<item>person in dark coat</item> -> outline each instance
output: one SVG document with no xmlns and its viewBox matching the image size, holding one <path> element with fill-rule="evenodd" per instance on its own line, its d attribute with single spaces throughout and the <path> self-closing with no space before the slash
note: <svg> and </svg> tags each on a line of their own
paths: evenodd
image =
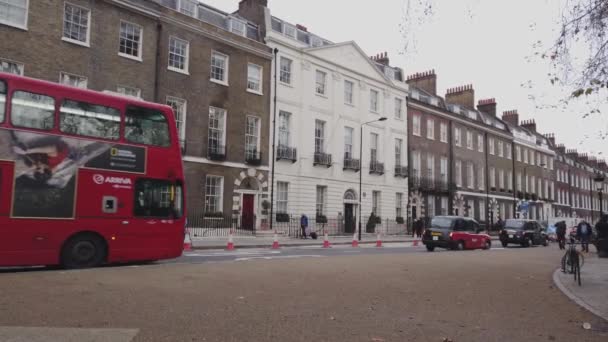
<svg viewBox="0 0 608 342">
<path fill-rule="evenodd" d="M 561 250 L 565 249 L 566 236 L 566 232 L 567 228 L 565 221 L 560 221 L 555 224 L 556 230 L 556 234 L 559 247 Z"/>
<path fill-rule="evenodd" d="M 420 238 L 422 235 L 423 228 L 424 224 L 422 219 L 420 218 L 416 220 L 414 224 L 414 231 L 416 235 L 417 238 Z"/>
<path fill-rule="evenodd" d="M 608 215 L 603 215 L 596 225 L 595 228 L 596 228 L 598 240 L 601 239 L 608 239 Z"/>
<path fill-rule="evenodd" d="M 301 217 L 300 222 L 302 233 L 302 237 L 303 239 L 307 239 L 308 218 L 305 214 L 304 214 L 302 214 Z"/>
<path fill-rule="evenodd" d="M 583 220 L 578 224 L 576 234 L 577 238 L 581 241 L 582 246 L 582 250 L 585 252 L 589 252 L 589 242 L 591 238 L 592 234 L 592 228 L 590 224 Z"/>
</svg>

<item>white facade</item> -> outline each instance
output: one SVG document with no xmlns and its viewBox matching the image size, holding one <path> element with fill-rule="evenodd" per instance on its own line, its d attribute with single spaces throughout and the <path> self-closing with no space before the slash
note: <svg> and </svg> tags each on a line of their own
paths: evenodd
<svg viewBox="0 0 608 342">
<path fill-rule="evenodd" d="M 398 213 L 396 197 L 401 196 L 401 216 L 405 218 L 407 207 L 407 178 L 395 175 L 397 138 L 401 141 L 400 166 L 407 167 L 407 122 L 406 103 L 407 85 L 388 76 L 353 42 L 332 44 L 310 34 L 311 43 L 305 44 L 282 33 L 270 28 L 270 16 L 267 14 L 267 42 L 270 47 L 278 49 L 279 75 L 277 89 L 276 146 L 287 145 L 298 150 L 295 162 L 282 159 L 275 162 L 275 213 L 285 212 L 292 215 L 306 214 L 310 217 L 319 211 L 331 219 L 344 214 L 348 207 L 352 208 L 354 216 L 359 214 L 359 172 L 362 172 L 362 216 L 369 216 L 372 211 L 372 195 L 375 191 L 378 207 L 375 214 L 384 219 L 394 220 Z M 351 158 L 358 159 L 361 141 L 360 130 L 362 124 L 385 117 L 387 121 L 371 123 L 363 127 L 361 171 L 344 170 L 345 151 L 351 150 Z M 371 146 L 372 133 L 377 135 L 377 162 L 384 164 L 384 174 L 370 174 Z M 314 165 L 315 151 L 331 154 L 331 165 Z M 285 129 L 284 113 L 289 113 L 288 133 Z M 401 102 L 401 113 L 396 115 L 397 102 Z M 284 197 L 285 184 L 288 188 L 286 202 Z M 352 84 L 352 102 L 349 94 Z M 319 196 L 319 192 L 324 192 L 325 196 Z M 349 138 L 352 132 L 352 144 Z"/>
</svg>

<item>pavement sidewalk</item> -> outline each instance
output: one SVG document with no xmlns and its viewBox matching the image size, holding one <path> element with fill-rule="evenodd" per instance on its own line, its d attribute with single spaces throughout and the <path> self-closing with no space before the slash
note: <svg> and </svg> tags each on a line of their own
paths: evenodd
<svg viewBox="0 0 608 342">
<path fill-rule="evenodd" d="M 234 236 L 233 241 L 236 248 L 263 248 L 272 247 L 274 236 L 252 237 L 250 236 L 246 237 Z M 211 237 L 207 238 L 192 238 L 192 248 L 197 250 L 216 249 L 222 249 L 226 248 L 228 237 Z M 323 235 L 316 240 L 310 239 L 303 239 L 284 237 L 279 236 L 278 240 L 281 247 L 321 246 L 323 243 Z M 408 242 L 413 243 L 415 239 L 410 236 L 405 236 L 382 236 L 382 243 L 403 242 Z M 330 236 L 329 240 L 332 245 L 350 245 L 352 242 L 352 236 Z M 367 234 L 362 236 L 362 240 L 358 244 L 376 244 L 376 235 Z M 493 240 L 497 239 L 493 236 Z"/>
<path fill-rule="evenodd" d="M 562 273 L 561 268 L 557 269 L 553 275 L 554 282 L 561 291 L 572 300 L 594 314 L 608 321 L 608 295 L 606 295 L 606 288 L 608 285 L 608 259 L 605 258 L 599 259 L 596 252 L 585 254 L 585 262 L 581 270 L 582 286 L 578 286 L 578 283 L 575 283 L 573 275 Z"/>
</svg>

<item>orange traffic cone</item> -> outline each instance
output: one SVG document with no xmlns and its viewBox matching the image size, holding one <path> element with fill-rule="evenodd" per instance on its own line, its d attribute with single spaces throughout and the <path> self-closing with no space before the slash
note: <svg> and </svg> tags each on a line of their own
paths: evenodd
<svg viewBox="0 0 608 342">
<path fill-rule="evenodd" d="M 352 247 L 359 247 L 359 245 L 357 237 L 357 233 L 354 233 L 352 243 Z"/>
<path fill-rule="evenodd" d="M 188 229 L 186 229 L 184 237 L 183 250 L 184 251 L 192 251 L 192 241 L 190 235 L 190 233 Z"/>
<path fill-rule="evenodd" d="M 328 238 L 328 234 L 329 233 L 325 232 L 324 237 L 323 248 L 331 248 L 331 245 Z"/>
<path fill-rule="evenodd" d="M 382 244 L 381 238 L 381 234 L 379 232 L 377 235 L 376 247 L 379 247 L 377 248 L 383 247 Z"/>
<path fill-rule="evenodd" d="M 235 248 L 233 240 L 233 234 L 232 230 L 230 230 L 229 237 L 226 250 L 231 251 L 235 249 Z"/>
<path fill-rule="evenodd" d="M 280 249 L 280 247 L 278 239 L 278 235 L 277 234 L 275 230 L 273 243 L 272 245 L 272 249 Z"/>
</svg>

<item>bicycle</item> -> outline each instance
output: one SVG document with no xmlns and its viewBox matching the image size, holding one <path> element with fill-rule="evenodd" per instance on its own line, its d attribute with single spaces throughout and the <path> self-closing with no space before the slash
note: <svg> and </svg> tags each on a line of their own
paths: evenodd
<svg viewBox="0 0 608 342">
<path fill-rule="evenodd" d="M 584 258 L 583 254 L 576 249 L 576 244 L 580 245 L 582 243 L 577 243 L 571 240 L 568 244 L 568 248 L 565 254 L 562 258 L 561 262 L 562 266 L 562 272 L 567 273 L 573 274 L 575 282 L 577 282 L 580 287 L 582 285 L 580 273 L 580 270 L 584 264 Z"/>
</svg>

